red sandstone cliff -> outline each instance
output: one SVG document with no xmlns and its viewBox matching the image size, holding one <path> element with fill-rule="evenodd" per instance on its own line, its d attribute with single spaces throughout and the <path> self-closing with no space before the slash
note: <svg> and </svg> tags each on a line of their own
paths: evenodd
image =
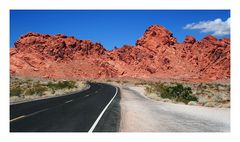
<svg viewBox="0 0 240 142">
<path fill-rule="evenodd" d="M 138 78 L 151 80 L 166 79 L 175 79 L 191 81 L 203 81 L 226 80 L 230 79 L 230 40 L 226 38 L 219 40 L 210 35 L 197 42 L 194 37 L 188 36 L 186 37 L 183 43 L 178 43 L 171 32 L 159 25 L 155 25 L 149 27 L 141 38 L 137 40 L 135 46 L 125 45 L 121 48 L 108 51 L 99 43 L 94 43 L 88 40 L 78 40 L 73 37 L 68 37 L 64 35 L 60 34 L 53 36 L 45 34 L 31 33 L 21 36 L 19 40 L 15 43 L 14 47 L 10 49 L 10 71 L 12 75 L 14 74 L 24 76 L 38 76 L 52 78 L 74 78 L 83 79 L 106 78 L 118 78 L 125 77 Z"/>
</svg>

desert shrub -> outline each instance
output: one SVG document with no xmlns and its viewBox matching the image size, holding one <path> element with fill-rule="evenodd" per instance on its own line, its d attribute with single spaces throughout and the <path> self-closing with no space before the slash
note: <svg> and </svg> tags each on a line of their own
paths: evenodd
<svg viewBox="0 0 240 142">
<path fill-rule="evenodd" d="M 164 84 L 160 83 L 156 83 L 158 84 L 151 84 L 145 87 L 145 91 L 149 93 L 157 93 L 158 95 L 163 94 L 165 94 L 167 90 L 167 88 Z"/>
<path fill-rule="evenodd" d="M 48 90 L 45 86 L 39 84 L 35 84 L 29 88 L 26 88 L 24 92 L 24 95 L 35 95 L 33 94 L 40 95 L 44 95 L 44 92 Z"/>
<path fill-rule="evenodd" d="M 187 104 L 188 102 L 193 101 L 198 101 L 197 97 L 193 96 L 192 93 L 192 89 L 189 87 L 185 87 L 181 84 L 178 84 L 174 86 L 168 86 L 161 83 L 157 83 L 159 84 L 152 84 L 146 87 L 145 90 L 146 92 L 151 93 L 155 93 L 159 96 L 163 98 L 166 98 L 174 100 L 179 102 L 183 102 Z"/>
<path fill-rule="evenodd" d="M 137 82 L 135 83 L 136 87 L 138 85 L 146 85 L 146 83 L 142 82 Z"/>
<path fill-rule="evenodd" d="M 25 88 L 24 95 L 26 95 L 27 96 L 35 94 L 34 93 L 34 89 L 32 88 L 27 88 L 26 90 Z"/>
<path fill-rule="evenodd" d="M 77 86 L 76 87 L 76 82 L 74 81 L 58 81 L 57 83 L 49 82 L 47 85 L 47 87 L 51 88 L 52 90 L 65 89 L 67 88 L 68 89 L 76 88 Z"/>
<path fill-rule="evenodd" d="M 59 85 L 60 87 L 64 88 L 73 89 L 71 88 L 76 88 L 75 84 L 77 83 L 74 81 L 63 81 L 61 82 L 60 80 Z"/>
<path fill-rule="evenodd" d="M 22 89 L 18 86 L 19 87 L 14 87 L 10 88 L 10 96 L 20 96 L 21 92 L 22 94 Z"/>
<path fill-rule="evenodd" d="M 207 85 L 203 83 L 201 83 L 198 85 L 198 89 L 201 90 L 206 90 L 207 89 Z"/>
<path fill-rule="evenodd" d="M 128 81 L 122 81 L 122 84 L 124 84 L 128 83 Z"/>
<path fill-rule="evenodd" d="M 52 82 L 48 82 L 47 87 L 52 88 L 50 89 L 55 89 L 56 88 L 56 84 L 55 84 Z"/>
<path fill-rule="evenodd" d="M 146 86 L 145 88 L 145 92 L 149 93 L 153 93 L 152 90 L 151 86 Z"/>
<path fill-rule="evenodd" d="M 44 92 L 48 90 L 45 86 L 39 85 L 38 86 L 34 86 L 33 89 L 35 93 L 35 94 L 40 95 L 44 95 Z"/>
<path fill-rule="evenodd" d="M 50 91 L 54 94 L 56 90 L 61 89 L 68 89 L 77 88 L 76 83 L 75 81 L 44 81 L 28 79 L 19 79 L 11 78 L 10 83 L 10 96 L 22 96 L 39 95 L 45 95 L 46 91 Z"/>
<path fill-rule="evenodd" d="M 118 80 L 115 82 L 120 83 L 122 82 Z"/>
</svg>

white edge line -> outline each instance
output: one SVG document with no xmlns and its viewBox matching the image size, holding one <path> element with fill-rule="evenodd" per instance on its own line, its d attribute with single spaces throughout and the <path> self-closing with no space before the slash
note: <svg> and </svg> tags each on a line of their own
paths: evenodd
<svg viewBox="0 0 240 142">
<path fill-rule="evenodd" d="M 111 103 L 117 94 L 118 90 L 118 89 L 119 88 L 115 87 L 116 88 L 116 92 L 112 99 L 110 101 L 103 110 L 98 117 L 88 132 L 88 133 L 92 133 L 95 128 L 97 125 L 99 121 L 108 107 Z"/>
<path fill-rule="evenodd" d="M 74 100 L 68 100 L 70 101 L 66 101 L 65 104 L 72 102 Z"/>
<path fill-rule="evenodd" d="M 12 122 L 26 117 L 27 116 L 24 115 L 20 116 L 16 118 L 11 119 L 10 122 Z"/>
</svg>

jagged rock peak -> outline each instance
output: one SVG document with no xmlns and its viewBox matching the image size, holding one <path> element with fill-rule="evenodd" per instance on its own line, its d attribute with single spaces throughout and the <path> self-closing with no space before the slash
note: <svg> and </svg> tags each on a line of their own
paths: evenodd
<svg viewBox="0 0 240 142">
<path fill-rule="evenodd" d="M 184 43 L 194 44 L 196 41 L 196 39 L 192 36 L 186 36 L 183 42 Z"/>
<path fill-rule="evenodd" d="M 177 41 L 175 37 L 173 37 L 173 34 L 169 30 L 162 26 L 158 25 L 153 25 L 149 27 L 148 27 L 144 34 L 141 38 L 137 40 L 136 45 L 136 46 L 140 46 L 154 48 L 167 45 L 168 46 L 173 45 L 178 42 Z"/>
<path fill-rule="evenodd" d="M 25 34 L 20 37 L 20 39 L 28 37 L 42 37 L 40 36 L 45 37 L 50 37 L 50 35 L 46 34 L 42 34 L 35 32 L 29 32 Z"/>
<path fill-rule="evenodd" d="M 152 36 L 159 35 L 167 35 L 172 36 L 172 34 L 169 30 L 164 27 L 160 25 L 153 25 L 149 27 L 148 27 L 146 31 L 145 30 L 145 34 L 150 33 L 151 33 Z"/>
<path fill-rule="evenodd" d="M 218 39 L 212 35 L 210 35 L 210 34 L 206 36 L 202 39 L 204 40 L 213 41 L 217 41 Z"/>
</svg>

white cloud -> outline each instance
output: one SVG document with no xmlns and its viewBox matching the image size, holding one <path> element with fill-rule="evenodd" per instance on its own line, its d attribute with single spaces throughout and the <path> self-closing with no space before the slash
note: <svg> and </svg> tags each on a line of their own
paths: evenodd
<svg viewBox="0 0 240 142">
<path fill-rule="evenodd" d="M 211 20 L 205 21 L 201 21 L 197 23 L 193 23 L 185 25 L 183 28 L 183 29 L 200 30 L 200 32 L 207 33 L 211 33 L 216 36 L 220 36 L 229 35 L 230 33 L 230 18 L 229 18 L 225 21 L 221 20 L 223 19 L 218 18 L 212 21 Z"/>
</svg>

